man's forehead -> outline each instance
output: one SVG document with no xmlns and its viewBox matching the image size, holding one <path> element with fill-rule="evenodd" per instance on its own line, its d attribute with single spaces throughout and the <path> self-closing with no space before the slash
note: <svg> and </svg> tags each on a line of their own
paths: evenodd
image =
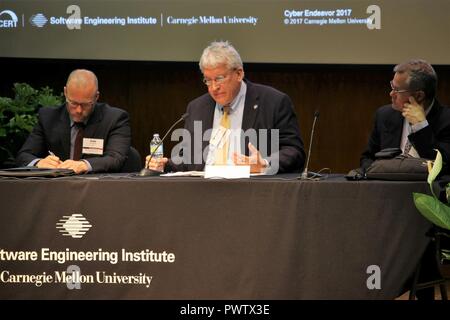
<svg viewBox="0 0 450 320">
<path fill-rule="evenodd" d="M 97 90 L 95 84 L 87 84 L 83 86 L 72 85 L 68 84 L 66 87 L 66 91 L 69 93 L 76 94 L 90 94 L 88 95 L 96 94 Z"/>
<path fill-rule="evenodd" d="M 221 75 L 227 72 L 228 70 L 227 66 L 225 65 L 218 65 L 217 67 L 211 68 L 204 68 L 203 71 L 203 75 Z"/>
<path fill-rule="evenodd" d="M 408 74 L 406 73 L 395 73 L 394 78 L 393 77 L 394 82 L 402 82 L 400 83 L 406 82 L 408 78 Z"/>
</svg>

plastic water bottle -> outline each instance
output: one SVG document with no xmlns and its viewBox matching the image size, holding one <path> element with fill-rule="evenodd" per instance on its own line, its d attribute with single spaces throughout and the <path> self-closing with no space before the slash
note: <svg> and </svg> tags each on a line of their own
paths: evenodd
<svg viewBox="0 0 450 320">
<path fill-rule="evenodd" d="M 150 154 L 153 154 L 153 158 L 162 158 L 163 156 L 163 145 L 160 137 L 157 133 L 153 135 L 153 138 L 150 143 Z"/>
</svg>

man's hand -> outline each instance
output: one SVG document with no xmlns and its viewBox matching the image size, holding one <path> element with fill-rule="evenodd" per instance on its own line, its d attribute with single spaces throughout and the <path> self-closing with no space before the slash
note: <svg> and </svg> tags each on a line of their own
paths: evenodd
<svg viewBox="0 0 450 320">
<path fill-rule="evenodd" d="M 50 155 L 45 158 L 37 162 L 36 166 L 39 168 L 58 168 L 58 166 L 62 163 L 60 159 L 56 156 L 52 155 Z"/>
<path fill-rule="evenodd" d="M 169 159 L 164 157 L 162 158 L 153 158 L 150 160 L 150 156 L 147 156 L 146 159 L 146 168 L 157 171 L 164 172 L 165 165 L 166 165 Z"/>
<path fill-rule="evenodd" d="M 264 172 L 266 167 L 267 167 L 267 164 L 262 157 L 259 151 L 250 143 L 248 144 L 250 156 L 240 155 L 236 154 L 238 153 L 233 153 L 233 162 L 237 165 L 250 165 L 250 172 L 253 173 L 260 173 Z"/>
<path fill-rule="evenodd" d="M 414 125 L 423 121 L 426 120 L 426 116 L 425 111 L 423 106 L 416 102 L 415 98 L 411 96 L 409 98 L 409 103 L 405 103 L 403 109 L 402 114 L 411 125 Z"/>
<path fill-rule="evenodd" d="M 88 171 L 88 167 L 86 163 L 83 161 L 66 160 L 59 165 L 58 168 L 71 169 L 77 174 L 79 174 L 84 173 Z"/>
</svg>

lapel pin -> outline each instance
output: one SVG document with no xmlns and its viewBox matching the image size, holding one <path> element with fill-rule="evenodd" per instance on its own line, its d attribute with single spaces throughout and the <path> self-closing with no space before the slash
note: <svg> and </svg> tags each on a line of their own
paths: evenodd
<svg viewBox="0 0 450 320">
<path fill-rule="evenodd" d="M 258 107 L 259 106 L 255 104 L 253 107 L 254 110 L 255 108 L 255 111 Z"/>
</svg>

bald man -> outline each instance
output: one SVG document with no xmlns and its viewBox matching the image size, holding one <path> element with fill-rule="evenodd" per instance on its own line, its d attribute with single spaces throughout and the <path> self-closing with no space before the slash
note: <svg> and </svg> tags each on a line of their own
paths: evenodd
<svg viewBox="0 0 450 320">
<path fill-rule="evenodd" d="M 116 172 L 120 170 L 125 161 L 130 148 L 131 138 L 131 133 L 128 114 L 123 110 L 112 107 L 107 104 L 98 102 L 99 95 L 97 78 L 94 73 L 88 70 L 74 70 L 69 76 L 64 91 L 66 101 L 63 105 L 55 107 L 44 107 L 39 110 L 38 122 L 16 157 L 16 161 L 19 166 L 35 166 L 41 168 L 66 168 L 71 169 L 78 174 L 89 172 Z"/>
</svg>

